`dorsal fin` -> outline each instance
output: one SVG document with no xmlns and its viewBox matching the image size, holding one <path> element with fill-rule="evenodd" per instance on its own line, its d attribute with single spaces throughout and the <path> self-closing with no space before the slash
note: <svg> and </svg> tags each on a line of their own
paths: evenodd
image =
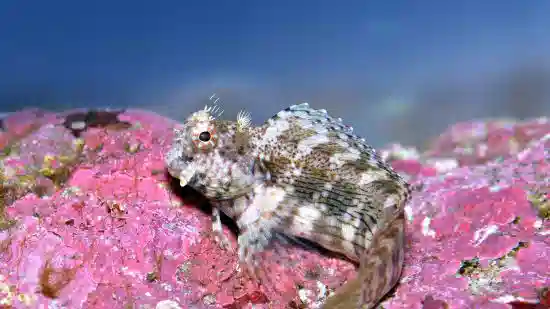
<svg viewBox="0 0 550 309">
<path fill-rule="evenodd" d="M 299 124 L 304 128 L 311 129 L 315 131 L 320 136 L 324 135 L 328 136 L 332 132 L 331 137 L 338 139 L 361 151 L 368 152 L 375 158 L 380 159 L 379 155 L 376 152 L 370 145 L 366 143 L 365 139 L 361 138 L 354 134 L 352 127 L 344 124 L 341 118 L 335 118 L 330 116 L 325 109 L 319 109 L 319 110 L 311 108 L 308 103 L 303 103 L 291 106 L 279 112 L 268 120 L 267 123 L 274 126 L 279 126 L 279 123 L 294 118 L 299 120 Z"/>
</svg>

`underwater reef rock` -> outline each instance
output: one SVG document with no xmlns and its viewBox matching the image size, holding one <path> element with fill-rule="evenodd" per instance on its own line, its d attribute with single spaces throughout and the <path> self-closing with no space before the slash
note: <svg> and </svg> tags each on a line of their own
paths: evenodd
<svg viewBox="0 0 550 309">
<path fill-rule="evenodd" d="M 57 114 L 30 109 L 9 115 L 1 121 L 0 149 L 0 308 L 253 308 L 317 308 L 329 292 L 354 275 L 355 266 L 345 260 L 296 246 L 280 251 L 268 251 L 267 279 L 260 285 L 239 270 L 235 253 L 220 248 L 213 239 L 208 203 L 188 188 L 181 188 L 165 171 L 163 157 L 171 142 L 174 121 L 145 110 L 75 110 Z M 383 308 L 549 308 L 550 301 L 550 123 L 544 119 L 522 121 L 492 120 L 457 124 L 435 139 L 425 152 L 396 145 L 381 150 L 384 157 L 411 181 L 415 189 L 412 202 L 408 205 L 407 250 L 403 275 L 399 284 L 382 303 Z M 236 248 L 235 227 L 228 221 L 224 231 Z"/>
</svg>

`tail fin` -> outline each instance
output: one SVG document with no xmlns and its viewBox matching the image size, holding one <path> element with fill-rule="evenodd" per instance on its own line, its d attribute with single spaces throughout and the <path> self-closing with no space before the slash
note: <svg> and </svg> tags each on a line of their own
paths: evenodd
<svg viewBox="0 0 550 309">
<path fill-rule="evenodd" d="M 371 244 L 361 257 L 359 269 L 357 277 L 347 282 L 332 296 L 328 298 L 322 309 L 343 309 L 360 308 L 369 309 L 374 307 L 398 282 L 401 274 L 404 257 L 404 240 L 405 216 L 402 210 L 399 215 L 390 220 L 386 228 L 380 230 L 373 239 Z"/>
</svg>

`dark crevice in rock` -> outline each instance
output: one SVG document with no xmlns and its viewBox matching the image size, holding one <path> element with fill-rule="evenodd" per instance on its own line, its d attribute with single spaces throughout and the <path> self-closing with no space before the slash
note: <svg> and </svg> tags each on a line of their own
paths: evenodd
<svg viewBox="0 0 550 309">
<path fill-rule="evenodd" d="M 169 177 L 169 183 L 171 191 L 180 197 L 185 205 L 191 205 L 196 207 L 205 213 L 210 215 L 212 211 L 212 206 L 206 197 L 201 194 L 192 188 L 188 186 L 180 187 L 180 180 L 170 176 L 166 170 L 167 177 Z M 228 227 L 231 232 L 237 235 L 238 233 L 238 228 L 235 222 L 228 217 L 222 212 L 221 217 L 222 224 Z"/>
<path fill-rule="evenodd" d="M 546 305 L 544 304 L 536 304 L 524 302 L 516 301 L 515 301 L 508 304 L 512 306 L 510 307 L 513 309 L 546 309 L 550 308 Z"/>
</svg>

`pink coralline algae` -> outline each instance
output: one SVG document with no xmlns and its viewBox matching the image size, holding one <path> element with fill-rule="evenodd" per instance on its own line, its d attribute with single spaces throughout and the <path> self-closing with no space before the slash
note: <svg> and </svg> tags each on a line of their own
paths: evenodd
<svg viewBox="0 0 550 309">
<path fill-rule="evenodd" d="M 165 171 L 163 157 L 171 141 L 174 121 L 144 110 L 93 111 L 74 110 L 56 114 L 34 109 L 8 115 L 1 123 L 0 149 L 0 308 L 318 308 L 329 294 L 355 273 L 355 265 L 324 252 L 293 245 L 282 245 L 266 252 L 261 284 L 252 279 L 239 267 L 235 252 L 222 249 L 213 239 L 208 203 L 189 189 L 180 187 Z M 415 189 L 414 198 L 407 208 L 408 222 L 405 266 L 400 283 L 380 305 L 384 308 L 550 308 L 550 200 L 550 123 L 544 118 L 529 121 L 491 120 L 457 124 L 435 139 L 424 153 L 395 144 L 381 151 L 382 155 L 410 180 Z M 235 228 L 227 221 L 225 232 L 236 248 Z"/>
</svg>

